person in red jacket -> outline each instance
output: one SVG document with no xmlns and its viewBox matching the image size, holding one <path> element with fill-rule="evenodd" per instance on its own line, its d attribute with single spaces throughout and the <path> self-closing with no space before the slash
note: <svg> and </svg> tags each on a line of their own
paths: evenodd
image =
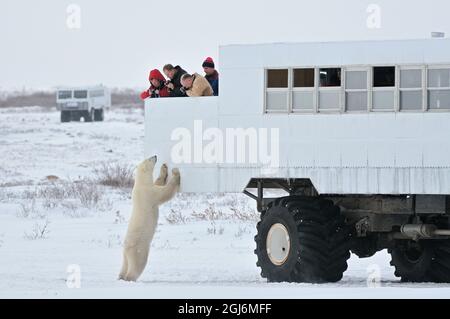
<svg viewBox="0 0 450 319">
<path fill-rule="evenodd" d="M 156 69 L 155 69 L 150 72 L 149 79 L 151 85 L 149 89 L 141 93 L 141 99 L 144 100 L 148 98 L 158 98 L 169 97 L 170 95 L 169 91 L 166 85 L 166 80 L 160 71 Z"/>
</svg>

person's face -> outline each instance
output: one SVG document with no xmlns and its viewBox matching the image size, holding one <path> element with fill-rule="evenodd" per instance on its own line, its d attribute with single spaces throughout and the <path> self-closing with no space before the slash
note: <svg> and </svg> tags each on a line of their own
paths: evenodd
<svg viewBox="0 0 450 319">
<path fill-rule="evenodd" d="M 192 79 L 190 78 L 186 78 L 188 79 L 183 79 L 181 82 L 181 83 L 183 86 L 184 87 L 188 89 L 192 87 Z"/>
<path fill-rule="evenodd" d="M 164 74 L 167 75 L 165 76 L 171 79 L 173 79 L 175 74 L 175 70 L 164 70 Z"/>
<path fill-rule="evenodd" d="M 202 68 L 204 69 L 205 74 L 210 75 L 214 73 L 215 69 L 213 68 L 207 67 Z"/>
<path fill-rule="evenodd" d="M 160 80 L 153 78 L 155 79 L 151 79 L 151 81 L 150 81 L 153 86 L 157 88 L 159 87 L 161 83 L 160 84 Z"/>
</svg>

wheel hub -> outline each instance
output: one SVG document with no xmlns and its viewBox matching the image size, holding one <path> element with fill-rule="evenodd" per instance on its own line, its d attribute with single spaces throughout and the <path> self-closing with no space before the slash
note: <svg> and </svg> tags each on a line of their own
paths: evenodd
<svg viewBox="0 0 450 319">
<path fill-rule="evenodd" d="M 289 233 L 286 227 L 282 224 L 278 223 L 273 225 L 270 229 L 267 236 L 266 245 L 267 253 L 270 260 L 274 265 L 280 266 L 284 264 L 288 258 L 290 251 L 290 238 Z"/>
</svg>

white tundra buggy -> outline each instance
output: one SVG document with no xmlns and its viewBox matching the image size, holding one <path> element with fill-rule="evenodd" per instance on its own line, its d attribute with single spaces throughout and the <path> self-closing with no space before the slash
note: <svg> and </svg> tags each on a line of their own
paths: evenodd
<svg viewBox="0 0 450 319">
<path fill-rule="evenodd" d="M 146 102 L 146 156 L 157 155 L 162 160 L 180 168 L 183 192 L 243 192 L 255 200 L 262 218 L 257 226 L 255 251 L 262 276 L 273 282 L 337 282 L 343 277 L 351 252 L 362 258 L 371 256 L 381 250 L 388 249 L 397 276 L 408 282 L 450 282 L 450 39 L 438 39 L 308 43 L 286 43 L 251 45 L 230 45 L 220 47 L 220 97 L 151 99 Z M 285 192 L 280 198 L 272 194 Z"/>
<path fill-rule="evenodd" d="M 111 107 L 111 94 L 108 88 L 101 85 L 97 86 L 91 87 L 63 88 L 59 88 L 57 91 L 57 107 L 60 112 L 61 110 L 61 122 L 80 121 L 83 117 L 85 122 L 100 121 L 104 121 L 104 113 L 106 109 Z"/>
</svg>

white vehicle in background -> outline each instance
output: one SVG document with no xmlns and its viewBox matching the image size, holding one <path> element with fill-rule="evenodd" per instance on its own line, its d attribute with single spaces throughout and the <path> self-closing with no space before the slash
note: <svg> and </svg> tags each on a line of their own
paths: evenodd
<svg viewBox="0 0 450 319">
<path fill-rule="evenodd" d="M 101 85 L 97 86 L 89 87 L 82 87 L 60 88 L 57 92 L 57 108 L 61 113 L 61 122 L 80 121 L 83 117 L 85 122 L 100 121 L 104 121 L 104 110 L 111 107 L 111 94 L 108 88 Z"/>
<path fill-rule="evenodd" d="M 369 257 L 384 249 L 389 249 L 396 275 L 404 281 L 450 283 L 450 39 L 413 40 L 233 45 L 220 47 L 220 97 L 156 99 L 146 100 L 146 156 L 158 155 L 160 161 L 179 167 L 181 174 L 181 192 L 205 193 L 243 192 L 256 201 L 262 220 L 257 224 L 256 253 L 262 276 L 272 282 L 337 282 L 346 270 L 350 251 L 362 258 Z M 276 160 L 269 165 L 260 159 L 267 157 L 267 145 Z M 270 136 L 274 143 L 257 143 L 272 130 L 279 133 Z M 280 190 L 285 192 L 285 197 L 274 197 Z M 245 83 L 245 90 L 237 84 Z"/>
</svg>

